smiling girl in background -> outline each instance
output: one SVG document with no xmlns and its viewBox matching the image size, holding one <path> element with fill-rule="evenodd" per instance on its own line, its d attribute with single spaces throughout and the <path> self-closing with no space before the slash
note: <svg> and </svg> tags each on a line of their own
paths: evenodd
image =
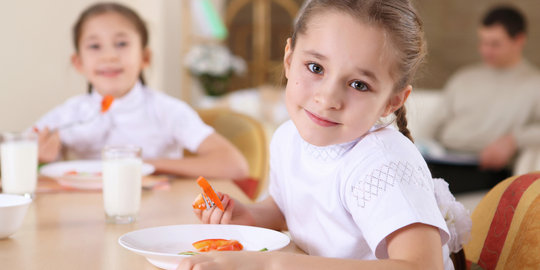
<svg viewBox="0 0 540 270">
<path fill-rule="evenodd" d="M 285 48 L 284 65 L 287 79 L 286 92 L 286 105 L 292 121 L 284 123 L 275 133 L 271 145 L 270 198 L 253 205 L 244 205 L 224 194 L 223 201 L 225 212 L 216 208 L 194 211 L 204 223 L 226 223 L 250 225 L 289 231 L 295 244 L 311 256 L 280 252 L 233 252 L 198 255 L 182 260 L 178 269 L 271 269 L 454 269 L 448 253 L 460 250 L 463 238 L 470 228 L 470 220 L 462 205 L 455 202 L 443 180 L 432 179 L 429 169 L 410 138 L 403 105 L 412 90 L 411 82 L 426 53 L 422 24 L 408 0 L 311 0 L 302 13 Z M 393 114 L 399 130 L 387 123 L 381 123 L 381 119 Z M 454 217 L 447 227 L 442 211 L 445 217 Z"/>
<path fill-rule="evenodd" d="M 73 97 L 41 118 L 35 125 L 39 133 L 39 158 L 41 162 L 50 162 L 58 159 L 63 151 L 70 157 L 81 159 L 99 159 L 104 145 L 136 145 L 142 148 L 143 160 L 155 166 L 157 172 L 188 176 L 197 176 L 203 174 L 209 177 L 230 178 L 241 178 L 247 175 L 247 163 L 241 154 L 233 145 L 202 122 L 196 112 L 183 102 L 147 87 L 142 79 L 142 72 L 150 63 L 150 51 L 148 47 L 148 31 L 142 19 L 131 9 L 123 5 L 112 3 L 100 3 L 89 7 L 80 16 L 73 28 L 73 40 L 76 52 L 72 57 L 72 63 L 79 73 L 86 77 L 90 85 L 90 93 Z M 106 113 L 99 114 L 102 98 L 107 95 L 114 96 L 114 101 Z M 184 148 L 197 154 L 193 157 L 183 157 Z M 80 121 L 82 123 L 67 127 L 61 127 L 67 124 Z"/>
</svg>

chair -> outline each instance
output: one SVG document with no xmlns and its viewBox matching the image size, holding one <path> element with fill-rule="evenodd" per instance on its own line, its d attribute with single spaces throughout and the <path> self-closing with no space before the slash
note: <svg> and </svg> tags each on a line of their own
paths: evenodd
<svg viewBox="0 0 540 270">
<path fill-rule="evenodd" d="M 268 144 L 263 126 L 256 120 L 246 115 L 224 108 L 215 108 L 211 109 L 206 109 L 198 110 L 199 115 L 204 122 L 214 128 L 216 132 L 222 135 L 238 148 L 247 160 L 249 167 L 249 177 L 246 179 L 235 179 L 234 182 L 245 192 L 247 196 L 253 200 L 257 199 L 261 193 L 266 187 L 268 174 L 269 164 Z"/>
<path fill-rule="evenodd" d="M 488 193 L 480 202 L 472 214 L 472 224 L 471 239 L 464 247 L 468 268 L 489 270 L 494 269 L 540 269 L 540 172 L 536 172 L 512 177 L 501 182 L 491 189 Z"/>
</svg>

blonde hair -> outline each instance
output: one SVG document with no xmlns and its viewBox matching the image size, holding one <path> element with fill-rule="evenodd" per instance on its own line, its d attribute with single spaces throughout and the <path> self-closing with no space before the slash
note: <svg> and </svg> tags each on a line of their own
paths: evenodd
<svg viewBox="0 0 540 270">
<path fill-rule="evenodd" d="M 423 24 L 409 0 L 310 0 L 302 10 L 295 24 L 291 40 L 291 46 L 293 50 L 298 36 L 306 32 L 309 20 L 318 13 L 332 10 L 346 13 L 363 22 L 371 25 L 375 25 L 384 30 L 386 35 L 389 39 L 396 57 L 396 60 L 391 73 L 395 79 L 394 90 L 396 92 L 400 91 L 412 83 L 415 75 L 427 53 L 427 46 L 424 35 Z M 395 111 L 396 123 L 400 132 L 411 140 L 413 140 L 407 127 L 406 110 L 403 106 Z"/>
</svg>

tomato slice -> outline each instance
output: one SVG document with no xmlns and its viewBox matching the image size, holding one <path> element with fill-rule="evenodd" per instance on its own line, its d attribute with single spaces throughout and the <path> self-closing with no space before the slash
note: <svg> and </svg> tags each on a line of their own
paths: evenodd
<svg viewBox="0 0 540 270">
<path fill-rule="evenodd" d="M 206 205 L 202 196 L 202 194 L 199 194 L 196 198 L 192 204 L 193 208 L 196 209 L 204 210 L 206 209 Z"/>
<path fill-rule="evenodd" d="M 237 240 L 215 239 L 204 239 L 206 240 L 202 240 L 192 243 L 193 247 L 197 249 L 198 252 L 221 251 L 239 251 L 243 249 L 243 247 Z"/>
</svg>

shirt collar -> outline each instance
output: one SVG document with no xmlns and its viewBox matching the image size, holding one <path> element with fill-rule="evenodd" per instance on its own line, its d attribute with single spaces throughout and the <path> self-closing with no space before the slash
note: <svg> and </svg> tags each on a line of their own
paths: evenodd
<svg viewBox="0 0 540 270">
<path fill-rule="evenodd" d="M 124 96 L 115 99 L 110 108 L 110 110 L 129 107 L 136 106 L 143 100 L 143 91 L 144 87 L 140 81 L 137 81 L 131 90 L 127 92 Z M 94 102 L 101 102 L 104 97 L 92 88 L 91 97 Z"/>
</svg>

